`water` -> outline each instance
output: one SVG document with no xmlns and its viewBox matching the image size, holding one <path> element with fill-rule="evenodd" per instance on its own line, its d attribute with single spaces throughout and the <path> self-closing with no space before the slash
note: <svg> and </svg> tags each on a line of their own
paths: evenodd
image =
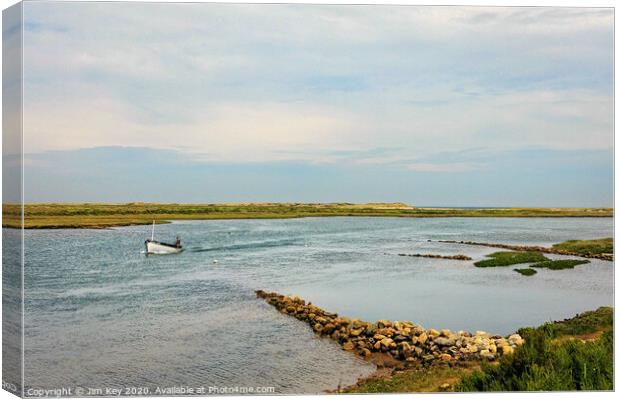
<svg viewBox="0 0 620 399">
<path fill-rule="evenodd" d="M 388 319 L 412 320 L 426 327 L 477 330 L 508 334 L 523 326 L 569 317 L 582 311 L 613 304 L 613 263 L 596 260 L 572 270 L 552 271 L 542 269 L 533 277 L 520 276 L 511 267 L 478 269 L 471 262 L 403 257 L 397 253 L 467 254 L 477 260 L 495 249 L 426 241 L 444 239 L 546 245 L 566 240 L 612 236 L 612 218 L 518 218 L 448 218 L 427 219 L 339 217 L 273 220 L 186 221 L 156 227 L 156 238 L 172 240 L 179 233 L 187 250 L 179 255 L 146 257 L 142 252 L 144 240 L 150 236 L 150 226 L 125 227 L 108 230 L 26 230 L 25 387 L 45 389 L 67 387 L 102 388 L 148 387 L 201 386 L 275 387 L 275 393 L 314 393 L 354 383 L 358 377 L 370 374 L 375 368 L 341 350 L 334 342 L 315 337 L 306 324 L 282 315 L 253 295 L 257 288 L 289 294 L 297 294 L 330 311 L 367 320 Z"/>
</svg>

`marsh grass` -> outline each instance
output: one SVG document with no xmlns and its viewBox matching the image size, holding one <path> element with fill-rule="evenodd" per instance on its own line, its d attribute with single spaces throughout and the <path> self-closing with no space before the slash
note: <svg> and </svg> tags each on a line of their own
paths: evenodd
<svg viewBox="0 0 620 399">
<path fill-rule="evenodd" d="M 599 254 L 613 254 L 613 238 L 601 238 L 603 239 L 583 240 L 571 240 L 553 245 L 554 250 L 555 249 L 573 252 L 586 255 Z"/>
<path fill-rule="evenodd" d="M 309 217 L 351 216 L 416 217 L 600 217 L 613 217 L 613 209 L 607 208 L 515 208 L 493 209 L 452 209 L 418 208 L 401 203 L 370 203 L 364 204 L 342 203 L 233 203 L 211 204 L 175 204 L 135 203 L 122 204 L 104 203 L 38 203 L 26 204 L 24 208 L 24 228 L 104 228 L 114 226 L 149 224 L 154 220 L 163 223 L 173 220 L 248 219 L 292 218 Z M 21 206 L 17 204 L 3 204 L 3 227 L 21 228 Z"/>
<path fill-rule="evenodd" d="M 495 252 L 486 256 L 492 259 L 488 259 L 483 260 L 473 263 L 477 267 L 490 267 L 507 266 L 526 263 L 535 263 L 550 260 L 539 252 L 527 251 L 529 252 Z"/>
<path fill-rule="evenodd" d="M 550 260 L 536 263 L 531 265 L 531 267 L 538 268 L 547 268 L 553 270 L 571 269 L 578 265 L 587 264 L 591 262 L 587 260 L 567 259 L 563 259 L 561 260 Z"/>
<path fill-rule="evenodd" d="M 525 268 L 519 269 L 515 268 L 514 271 L 520 273 L 521 275 L 528 276 L 532 276 L 536 274 L 537 272 L 536 270 L 529 268 Z"/>
</svg>

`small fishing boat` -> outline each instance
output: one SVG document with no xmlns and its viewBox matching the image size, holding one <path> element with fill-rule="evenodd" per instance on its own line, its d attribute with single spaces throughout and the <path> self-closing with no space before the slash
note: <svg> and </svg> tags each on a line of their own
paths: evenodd
<svg viewBox="0 0 620 399">
<path fill-rule="evenodd" d="M 146 254 L 169 254 L 178 253 L 184 250 L 182 246 L 181 242 L 178 236 L 177 236 L 175 244 L 166 243 L 157 241 L 154 240 L 154 235 L 155 221 L 153 221 L 152 232 L 151 239 L 145 240 Z"/>
</svg>

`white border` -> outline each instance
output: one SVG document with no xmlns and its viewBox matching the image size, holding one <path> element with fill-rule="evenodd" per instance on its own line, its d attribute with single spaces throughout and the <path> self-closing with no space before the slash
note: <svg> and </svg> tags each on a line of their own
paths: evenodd
<svg viewBox="0 0 620 399">
<path fill-rule="evenodd" d="M 372 1 L 366 0 L 324 0 L 302 1 L 297 0 L 283 1 L 269 1 L 249 0 L 241 1 L 222 0 L 218 1 L 204 1 L 204 3 L 282 3 L 305 4 L 370 4 L 393 5 L 439 5 L 443 6 L 452 5 L 487 6 L 548 6 L 571 7 L 615 7 L 616 2 L 607 0 L 594 0 L 586 1 L 566 0 L 562 1 L 554 0 L 527 1 L 521 0 L 504 1 L 474 0 L 470 1 L 456 0 L 439 1 L 435 0 L 418 1 L 406 0 L 395 1 L 377 0 Z M 543 393 L 545 398 L 601 397 L 612 397 L 616 393 L 610 392 L 603 393 L 581 392 L 563 392 L 561 393 Z M 541 393 L 485 393 L 483 394 L 462 394 L 469 398 L 483 397 L 488 398 L 537 398 Z M 618 197 L 616 193 L 616 184 L 619 169 L 616 161 L 619 149 L 614 145 L 614 209 L 618 209 Z M 447 398 L 454 397 L 455 394 L 399 394 L 398 397 L 419 398 Z M 614 59 L 614 144 L 615 142 L 615 117 L 617 113 L 615 99 L 619 92 L 615 82 L 618 67 Z M 17 3 L 17 0 L 0 0 L 0 5 L 3 10 Z M 183 3 L 189 1 L 173 0 L 164 1 L 160 0 L 132 0 L 138 2 L 176 2 Z M 0 399 L 15 397 L 6 391 L 0 389 Z M 614 273 L 614 302 L 615 298 L 615 287 L 618 287 L 619 273 Z M 619 358 L 619 346 L 614 344 L 614 361 Z M 615 387 L 619 387 L 619 373 L 615 370 Z M 614 55 L 617 48 L 617 32 L 614 30 Z M 614 222 L 614 237 L 619 237 L 618 232 L 619 227 Z M 616 328 L 613 342 L 617 342 L 619 334 Z M 24 189 L 24 176 L 22 172 L 22 204 Z M 394 395 L 373 395 L 373 397 L 382 398 Z M 346 395 L 352 398 L 361 398 L 363 395 Z M 24 246 L 22 233 L 22 267 Z M 1 193 L 1 162 L 0 164 L 0 197 Z M 22 271 L 22 300 L 23 296 L 23 269 Z M 229 398 L 247 398 L 247 396 L 241 397 L 229 396 Z M 274 396 L 274 398 L 290 397 L 288 396 Z M 22 127 L 23 125 L 23 103 L 22 105 Z M 22 319 L 23 315 L 23 299 L 22 301 Z M 23 84 L 22 86 L 22 102 L 23 100 Z M 24 138 L 22 134 L 22 150 Z M 81 0 L 94 2 L 95 0 Z"/>
</svg>

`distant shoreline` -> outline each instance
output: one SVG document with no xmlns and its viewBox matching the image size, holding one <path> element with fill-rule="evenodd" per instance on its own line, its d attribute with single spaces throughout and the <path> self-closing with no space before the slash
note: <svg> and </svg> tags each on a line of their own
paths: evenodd
<svg viewBox="0 0 620 399">
<path fill-rule="evenodd" d="M 178 204 L 132 203 L 123 204 L 89 203 L 74 204 L 64 203 L 34 203 L 25 205 L 24 228 L 29 229 L 99 229 L 155 223 L 169 223 L 174 220 L 215 220 L 238 219 L 283 219 L 292 218 L 349 216 L 362 217 L 400 217 L 423 218 L 448 217 L 504 217 L 508 218 L 523 217 L 613 217 L 613 208 L 428 208 L 416 207 L 401 203 L 371 203 L 363 204 L 341 203 L 235 203 L 213 204 Z M 8 228 L 21 228 L 21 206 L 17 204 L 3 204 L 3 215 L 2 226 Z"/>
</svg>

